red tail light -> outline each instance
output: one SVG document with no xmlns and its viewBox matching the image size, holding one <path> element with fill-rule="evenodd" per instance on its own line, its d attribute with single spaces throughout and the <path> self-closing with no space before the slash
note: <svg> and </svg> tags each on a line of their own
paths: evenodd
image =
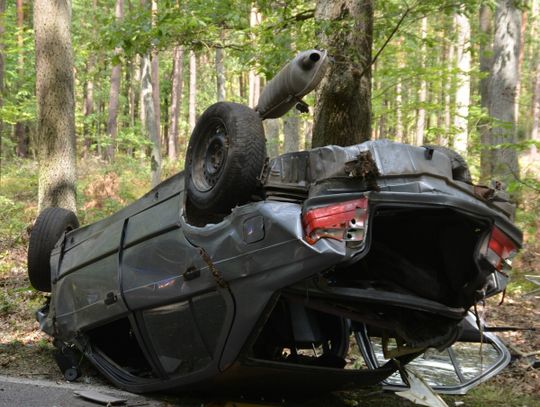
<svg viewBox="0 0 540 407">
<path fill-rule="evenodd" d="M 517 247 L 509 237 L 497 227 L 494 227 L 488 244 L 487 257 L 488 261 L 499 271 L 502 271 L 504 265 L 517 251 Z"/>
<path fill-rule="evenodd" d="M 368 202 L 367 198 L 359 198 L 359 199 L 343 202 L 309 210 L 303 215 L 302 220 L 305 233 L 305 238 L 308 243 L 313 244 L 322 238 L 328 238 L 343 241 L 363 242 L 368 216 Z"/>
</svg>

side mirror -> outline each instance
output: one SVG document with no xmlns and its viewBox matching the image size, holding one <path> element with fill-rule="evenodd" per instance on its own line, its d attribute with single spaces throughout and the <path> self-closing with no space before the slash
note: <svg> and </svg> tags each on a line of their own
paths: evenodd
<svg viewBox="0 0 540 407">
<path fill-rule="evenodd" d="M 324 76 L 328 63 L 327 51 L 311 50 L 299 52 L 293 60 L 283 67 L 280 71 L 265 87 L 259 99 L 258 104 L 255 109 L 260 115 L 262 119 L 275 118 L 281 117 L 297 104 L 301 102 L 301 98 L 309 93 L 317 86 Z"/>
</svg>

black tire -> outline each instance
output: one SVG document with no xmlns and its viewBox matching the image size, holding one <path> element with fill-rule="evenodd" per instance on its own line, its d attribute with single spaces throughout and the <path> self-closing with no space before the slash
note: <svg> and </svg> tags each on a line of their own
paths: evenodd
<svg viewBox="0 0 540 407">
<path fill-rule="evenodd" d="M 460 181 L 471 184 L 472 183 L 472 179 L 468 165 L 464 158 L 459 154 L 453 150 L 444 146 L 430 145 L 423 146 L 442 153 L 450 159 L 452 168 L 452 178 L 455 180 Z"/>
<path fill-rule="evenodd" d="M 248 107 L 240 104 L 228 102 L 219 102 L 209 107 L 199 119 L 191 136 L 186 156 L 185 175 L 188 201 L 196 208 L 202 211 L 221 214 L 229 213 L 231 209 L 237 205 L 248 202 L 258 189 L 258 178 L 261 173 L 266 156 L 266 150 L 264 132 L 261 119 L 255 111 Z"/>
<path fill-rule="evenodd" d="M 28 273 L 31 285 L 36 289 L 40 291 L 47 292 L 51 292 L 51 280 L 50 257 L 53 248 L 64 232 L 79 228 L 79 223 L 77 217 L 73 212 L 62 208 L 45 208 L 39 215 L 32 229 L 29 241 L 28 256 Z"/>
</svg>

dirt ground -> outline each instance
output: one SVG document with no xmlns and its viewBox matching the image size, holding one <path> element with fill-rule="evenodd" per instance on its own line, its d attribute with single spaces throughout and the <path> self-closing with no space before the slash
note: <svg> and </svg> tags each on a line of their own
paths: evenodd
<svg viewBox="0 0 540 407">
<path fill-rule="evenodd" d="M 540 295 L 526 295 L 535 288 L 522 277 L 526 274 L 538 274 L 534 267 L 540 263 L 540 251 L 536 247 L 527 249 L 526 253 L 519 258 L 517 266 L 521 270 L 515 279 L 502 305 L 498 305 L 502 297 L 491 298 L 480 310 L 490 326 L 507 326 L 527 329 L 502 332 L 497 335 L 508 345 L 514 360 L 502 373 L 472 391 L 465 397 L 444 396 L 449 405 L 484 406 L 540 406 L 540 369 L 532 367 L 534 362 L 540 360 Z M 44 378 L 57 381 L 64 380 L 52 357 L 53 346 L 50 339 L 40 331 L 34 315 L 45 299 L 45 295 L 31 289 L 26 274 L 26 250 L 24 241 L 8 248 L 5 242 L 0 242 L 0 374 L 32 378 Z M 383 392 L 380 388 L 370 388 L 355 392 L 333 393 L 313 400 L 287 401 L 285 405 L 296 406 L 408 406 L 412 404 L 391 394 Z M 87 366 L 81 379 L 86 383 L 103 382 L 96 372 Z M 193 399 L 171 398 L 171 405 L 192 404 Z"/>
</svg>

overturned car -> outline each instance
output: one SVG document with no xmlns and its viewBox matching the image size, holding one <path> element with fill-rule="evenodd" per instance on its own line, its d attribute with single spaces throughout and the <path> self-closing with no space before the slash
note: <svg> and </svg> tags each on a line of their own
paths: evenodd
<svg viewBox="0 0 540 407">
<path fill-rule="evenodd" d="M 30 238 L 29 275 L 34 288 L 51 292 L 50 300 L 37 314 L 42 329 L 54 338 L 60 351 L 59 360 L 67 378 L 77 378 L 77 363 L 68 356 L 75 347 L 112 382 L 128 391 L 191 390 L 238 392 L 326 390 L 375 384 L 388 379 L 402 367 L 432 349 L 449 353 L 455 341 L 482 341 L 468 312 L 475 303 L 505 289 L 510 258 L 521 246 L 522 235 L 512 222 L 513 207 L 499 190 L 473 185 L 465 161 L 453 151 L 439 147 L 419 147 L 379 140 L 348 147 L 330 146 L 281 155 L 267 162 L 261 120 L 290 109 L 313 85 L 304 83 L 297 90 L 289 89 L 256 110 L 225 101 L 212 106 L 201 116 L 190 141 L 185 171 L 173 176 L 118 213 L 96 223 L 80 228 L 74 213 L 58 208 L 47 209 L 38 217 Z M 319 76 L 327 55 L 316 50 L 297 56 L 299 68 Z M 496 338 L 486 335 L 497 351 L 490 369 L 482 369 L 484 377 L 509 361 Z M 455 392 L 479 378 L 460 372 L 452 388 Z"/>
</svg>

